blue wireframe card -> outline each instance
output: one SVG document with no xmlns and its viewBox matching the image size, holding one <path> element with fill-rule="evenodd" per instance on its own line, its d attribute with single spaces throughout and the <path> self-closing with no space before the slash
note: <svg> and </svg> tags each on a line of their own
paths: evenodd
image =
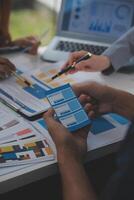
<svg viewBox="0 0 134 200">
<path fill-rule="evenodd" d="M 47 91 L 46 96 L 50 104 L 55 111 L 57 117 L 62 124 L 70 131 L 75 131 L 91 123 L 91 121 L 84 110 L 77 98 L 70 85 L 71 84 L 67 84 Z"/>
</svg>

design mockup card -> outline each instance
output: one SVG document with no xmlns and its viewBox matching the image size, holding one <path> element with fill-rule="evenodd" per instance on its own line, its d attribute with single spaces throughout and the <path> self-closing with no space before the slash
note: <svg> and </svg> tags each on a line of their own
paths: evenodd
<svg viewBox="0 0 134 200">
<path fill-rule="evenodd" d="M 60 122 L 67 128 L 71 131 L 75 131 L 91 123 L 91 122 L 89 118 L 78 100 L 70 85 L 71 84 L 67 84 L 62 86 L 49 90 L 46 95 L 48 100 L 50 104 L 53 108 Z"/>
</svg>

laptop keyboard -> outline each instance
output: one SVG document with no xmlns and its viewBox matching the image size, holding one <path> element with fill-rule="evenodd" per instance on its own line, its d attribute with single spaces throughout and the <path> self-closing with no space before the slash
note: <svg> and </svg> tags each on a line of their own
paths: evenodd
<svg viewBox="0 0 134 200">
<path fill-rule="evenodd" d="M 57 50 L 69 52 L 71 52 L 83 50 L 91 52 L 93 54 L 99 55 L 103 53 L 107 48 L 107 47 L 102 46 L 92 45 L 80 43 L 71 42 L 67 41 L 59 41 L 59 42 L 56 47 L 56 51 Z"/>
</svg>

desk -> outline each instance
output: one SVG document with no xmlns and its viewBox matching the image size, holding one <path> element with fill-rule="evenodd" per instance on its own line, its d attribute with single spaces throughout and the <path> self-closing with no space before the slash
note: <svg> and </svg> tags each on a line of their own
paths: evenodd
<svg viewBox="0 0 134 200">
<path fill-rule="evenodd" d="M 3 193 L 17 188 L 44 178 L 54 174 L 58 172 L 58 167 L 57 162 L 55 159 L 54 161 L 44 162 L 29 166 L 30 167 L 25 167 L 21 169 L 6 175 L 0 176 L 0 193 Z M 101 73 L 84 73 L 80 72 L 82 73 L 77 73 L 77 79 L 81 81 L 86 80 L 92 80 L 97 81 L 104 84 L 130 92 L 134 94 L 134 75 L 127 75 L 119 73 L 115 73 L 109 76 L 102 75 Z M 102 138 L 100 139 L 98 138 L 99 143 L 98 147 L 94 147 L 94 142 L 93 144 L 91 140 L 89 137 L 88 144 L 88 152 L 86 160 L 86 162 L 89 161 L 96 159 L 113 152 L 116 152 L 118 149 L 121 141 L 124 136 L 127 127 L 126 127 L 118 133 L 118 137 L 115 138 L 111 135 L 107 143 L 103 144 Z M 14 55 L 5 56 L 9 58 L 11 61 L 15 63 L 17 67 L 21 67 L 20 68 L 25 66 L 25 67 L 27 71 L 27 66 L 30 70 L 30 68 L 36 68 L 37 66 L 44 65 L 44 67 L 48 65 L 50 65 L 50 63 L 46 63 L 42 61 L 41 60 L 39 56 L 39 55 L 34 57 L 26 54 L 12 54 Z"/>
</svg>

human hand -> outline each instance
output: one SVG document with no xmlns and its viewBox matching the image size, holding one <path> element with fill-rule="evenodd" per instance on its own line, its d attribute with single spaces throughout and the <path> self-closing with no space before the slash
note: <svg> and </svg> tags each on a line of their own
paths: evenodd
<svg viewBox="0 0 134 200">
<path fill-rule="evenodd" d="M 59 122 L 54 119 L 54 110 L 50 109 L 45 113 L 44 114 L 44 119 L 47 125 L 48 129 L 49 132 L 56 146 L 57 152 L 57 158 L 59 162 L 63 162 L 67 159 L 70 158 L 74 159 L 79 162 L 81 162 L 83 158 L 87 151 L 87 137 L 89 129 L 89 127 L 85 127 L 81 129 L 76 132 L 71 133 Z"/>
<path fill-rule="evenodd" d="M 12 46 L 15 45 L 20 46 L 18 47 L 26 48 L 28 53 L 33 54 L 33 55 L 37 54 L 37 50 L 40 44 L 41 44 L 39 40 L 37 39 L 35 38 L 37 37 L 30 36 L 28 37 L 26 37 L 18 39 L 15 40 L 10 43 Z"/>
<path fill-rule="evenodd" d="M 8 77 L 13 73 L 11 72 L 16 70 L 16 69 L 13 63 L 11 63 L 8 59 L 0 57 L 0 79 L 4 79 Z"/>
<path fill-rule="evenodd" d="M 11 41 L 11 37 L 9 33 L 8 32 L 6 33 L 2 33 L 0 30 L 0 48 L 3 47 L 9 46 L 9 44 Z"/>
<path fill-rule="evenodd" d="M 116 113 L 125 117 L 129 119 L 130 120 L 134 120 L 134 103 L 133 105 L 134 99 L 134 95 L 133 95 L 130 93 L 117 89 L 104 85 L 102 85 L 96 82 L 92 82 L 89 81 L 81 83 L 74 85 L 73 84 L 73 89 L 76 94 L 79 98 L 79 99 L 85 108 L 86 112 L 88 113 L 89 117 L 93 118 L 99 115 L 100 115 L 111 112 Z"/>
<path fill-rule="evenodd" d="M 73 85 L 73 89 L 76 94 L 79 98 L 80 101 L 83 105 L 89 116 L 90 117 L 92 118 L 97 116 L 100 115 L 111 112 L 115 112 L 116 110 L 116 106 L 117 100 L 119 96 L 119 91 L 113 88 L 109 87 L 105 85 L 102 85 L 96 82 L 92 82 L 86 81 L 88 82 L 85 82 Z"/>
<path fill-rule="evenodd" d="M 106 56 L 100 55 L 102 56 L 95 55 L 91 55 L 93 56 L 89 59 L 82 61 L 75 65 L 75 69 L 70 70 L 66 73 L 68 74 L 72 74 L 75 73 L 79 71 L 91 72 L 102 71 L 108 68 L 109 66 L 110 68 L 110 59 Z M 66 67 L 71 65 L 76 61 L 87 53 L 86 51 L 77 51 L 75 52 L 70 54 L 70 56 L 68 60 L 62 67 L 62 69 L 66 68 Z"/>
</svg>

